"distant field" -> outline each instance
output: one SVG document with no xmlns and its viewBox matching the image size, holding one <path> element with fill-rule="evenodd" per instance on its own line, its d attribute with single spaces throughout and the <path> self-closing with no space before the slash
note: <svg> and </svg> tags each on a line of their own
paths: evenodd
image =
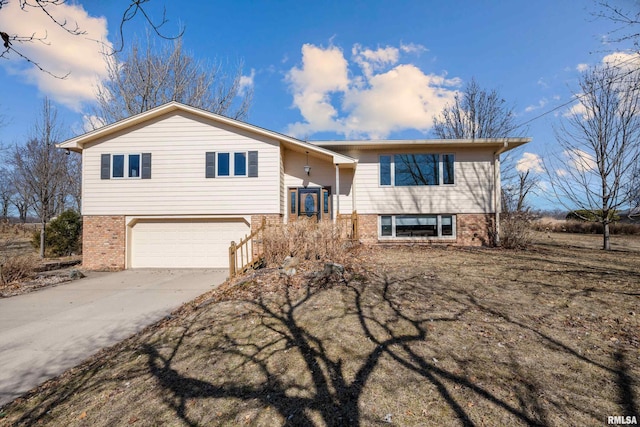
<svg viewBox="0 0 640 427">
<path fill-rule="evenodd" d="M 603 242 L 603 236 L 600 234 L 584 234 L 547 232 L 534 232 L 534 242 L 545 245 L 562 245 L 593 249 L 598 249 L 602 248 Z M 640 252 L 640 235 L 612 235 L 610 239 L 612 251 L 625 251 Z"/>
<path fill-rule="evenodd" d="M 209 293 L 177 312 L 175 316 L 112 348 L 0 410 L 0 425 L 101 426 L 124 425 L 239 425 L 276 426 L 280 425 L 417 426 L 467 425 L 498 426 L 552 425 L 591 426 L 606 425 L 608 416 L 640 415 L 640 247 L 639 238 L 612 238 L 614 252 L 599 251 L 599 236 L 535 233 L 535 245 L 529 250 L 430 248 L 381 248 L 362 250 L 351 259 L 337 260 L 350 266 L 345 276 L 325 283 L 305 274 L 322 269 L 322 264 L 307 262 L 291 280 L 272 270 L 260 270 Z"/>
<path fill-rule="evenodd" d="M 34 254 L 36 252 L 31 244 L 32 234 L 39 226 L 39 224 L 0 224 L 0 256 L 7 255 L 14 256 L 33 252 Z"/>
</svg>

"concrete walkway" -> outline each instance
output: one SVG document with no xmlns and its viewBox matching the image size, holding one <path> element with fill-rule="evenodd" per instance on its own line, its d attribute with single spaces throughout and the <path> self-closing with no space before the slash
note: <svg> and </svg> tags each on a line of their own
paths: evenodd
<svg viewBox="0 0 640 427">
<path fill-rule="evenodd" d="M 87 278 L 24 295 L 4 299 L 0 299 L 0 407 L 20 396 L 34 387 L 76 365 L 103 348 L 119 342 L 165 316 L 184 303 L 221 284 L 228 275 L 226 270 L 141 269 L 112 273 L 89 273 Z"/>
</svg>

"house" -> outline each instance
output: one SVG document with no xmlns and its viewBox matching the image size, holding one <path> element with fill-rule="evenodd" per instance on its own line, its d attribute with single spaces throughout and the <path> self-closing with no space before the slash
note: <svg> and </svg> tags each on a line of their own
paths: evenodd
<svg viewBox="0 0 640 427">
<path fill-rule="evenodd" d="M 60 148 L 82 153 L 82 198 L 84 267 L 88 269 L 118 269 L 152 267 L 227 267 L 229 242 L 237 241 L 259 225 L 263 219 L 287 222 L 304 216 L 333 221 L 338 215 L 357 211 L 360 239 L 365 244 L 384 242 L 423 242 L 468 245 L 490 244 L 495 231 L 500 197 L 499 154 L 529 142 L 527 138 L 480 140 L 430 140 L 326 141 L 311 143 L 175 102 L 172 102 L 63 142 Z"/>
</svg>

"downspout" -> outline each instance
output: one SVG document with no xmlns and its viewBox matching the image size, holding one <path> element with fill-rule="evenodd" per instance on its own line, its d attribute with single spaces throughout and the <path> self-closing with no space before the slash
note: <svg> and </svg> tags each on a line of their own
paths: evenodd
<svg viewBox="0 0 640 427">
<path fill-rule="evenodd" d="M 336 214 L 334 217 L 334 221 L 335 223 L 340 212 L 340 189 L 339 168 L 339 164 L 335 164 L 336 170 Z"/>
<path fill-rule="evenodd" d="M 508 142 L 504 140 L 503 146 L 494 152 L 493 167 L 493 173 L 494 197 L 493 204 L 495 215 L 495 245 L 500 247 L 500 223 L 501 201 L 500 172 L 500 155 L 508 149 Z"/>
</svg>

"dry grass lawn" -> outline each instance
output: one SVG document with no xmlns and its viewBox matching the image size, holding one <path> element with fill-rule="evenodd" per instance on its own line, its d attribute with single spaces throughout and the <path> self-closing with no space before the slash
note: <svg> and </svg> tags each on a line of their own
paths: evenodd
<svg viewBox="0 0 640 427">
<path fill-rule="evenodd" d="M 640 415 L 640 240 L 614 237 L 614 252 L 598 251 L 598 236 L 571 236 L 539 233 L 534 247 L 526 251 L 437 248 L 382 248 L 356 253 L 345 276 L 325 283 L 308 275 L 322 266 L 307 263 L 293 279 L 282 278 L 277 271 L 266 269 L 221 287 L 180 310 L 173 317 L 106 351 L 0 410 L 0 425 L 107 426 L 285 425 L 406 426 L 480 425 L 484 426 L 545 425 L 606 425 L 608 415 Z"/>
</svg>

